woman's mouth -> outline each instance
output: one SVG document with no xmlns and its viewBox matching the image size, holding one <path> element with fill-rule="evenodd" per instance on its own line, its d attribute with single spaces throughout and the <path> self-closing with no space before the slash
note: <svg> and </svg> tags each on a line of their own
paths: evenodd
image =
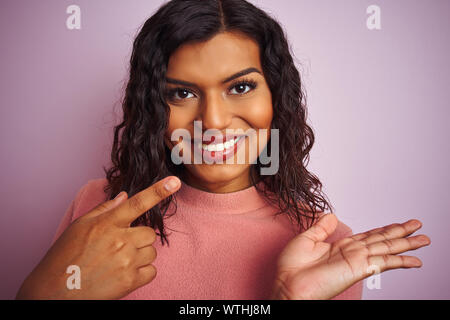
<svg viewBox="0 0 450 320">
<path fill-rule="evenodd" d="M 221 142 L 215 143 L 213 142 L 191 141 L 194 146 L 194 151 L 202 155 L 204 160 L 205 160 L 209 163 L 224 161 L 232 157 L 236 154 L 238 149 L 242 143 L 245 139 L 245 135 L 229 138 L 226 138 L 225 142 Z"/>
</svg>

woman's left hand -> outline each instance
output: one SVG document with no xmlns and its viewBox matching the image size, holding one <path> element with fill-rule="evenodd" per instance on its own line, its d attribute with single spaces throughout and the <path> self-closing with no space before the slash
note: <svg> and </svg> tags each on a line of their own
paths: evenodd
<svg viewBox="0 0 450 320">
<path fill-rule="evenodd" d="M 391 269 L 420 267 L 423 263 L 416 257 L 397 254 L 416 249 L 430 244 L 430 239 L 424 235 L 420 235 L 408 237 L 422 226 L 420 221 L 413 219 L 401 224 L 396 223 L 341 239 L 331 244 L 324 242 L 336 229 L 338 221 L 334 214 L 323 214 L 314 225 L 291 240 L 281 253 L 277 262 L 277 275 L 271 299 L 330 299 L 336 296 L 357 282 L 372 275 L 375 271 L 380 273 Z"/>
</svg>

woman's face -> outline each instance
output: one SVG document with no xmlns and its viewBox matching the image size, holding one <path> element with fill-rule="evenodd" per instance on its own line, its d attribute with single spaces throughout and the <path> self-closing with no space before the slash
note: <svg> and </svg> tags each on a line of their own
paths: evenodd
<svg viewBox="0 0 450 320">
<path fill-rule="evenodd" d="M 170 117 L 165 141 L 170 150 L 180 142 L 184 148 L 191 150 L 191 160 L 189 164 L 183 163 L 186 169 L 183 179 L 190 185 L 206 191 L 222 193 L 241 190 L 251 186 L 250 174 L 255 158 L 251 158 L 250 143 L 259 156 L 270 136 L 270 130 L 273 114 L 271 93 L 262 72 L 258 43 L 239 33 L 219 33 L 207 42 L 183 44 L 170 57 L 166 76 L 167 84 L 166 102 L 170 107 Z M 202 160 L 200 164 L 194 163 L 194 127 L 197 132 L 201 123 L 201 134 L 211 128 L 224 136 L 231 131 L 240 129 L 244 132 L 255 132 L 254 138 L 244 136 L 238 150 L 231 159 L 218 163 L 209 164 Z M 177 129 L 184 129 L 188 131 L 192 140 L 183 140 L 171 141 L 172 132 Z M 241 152 L 245 154 L 245 161 L 238 161 L 237 155 Z M 210 142 L 211 138 L 203 136 L 203 144 Z M 261 129 L 266 129 L 267 134 L 259 134 Z M 233 76 L 247 69 L 244 75 Z M 223 146 L 218 146 L 218 151 Z"/>
</svg>

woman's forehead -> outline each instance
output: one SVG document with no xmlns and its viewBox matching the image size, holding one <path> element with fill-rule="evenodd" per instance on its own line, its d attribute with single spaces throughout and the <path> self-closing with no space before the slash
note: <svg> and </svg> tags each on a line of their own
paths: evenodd
<svg viewBox="0 0 450 320">
<path fill-rule="evenodd" d="M 237 33 L 226 32 L 218 34 L 209 40 L 198 43 L 186 43 L 179 47 L 170 57 L 167 72 L 168 77 L 178 78 L 211 80 L 215 81 L 223 79 L 236 72 L 251 67 L 261 69 L 258 43 L 250 38 Z"/>
</svg>

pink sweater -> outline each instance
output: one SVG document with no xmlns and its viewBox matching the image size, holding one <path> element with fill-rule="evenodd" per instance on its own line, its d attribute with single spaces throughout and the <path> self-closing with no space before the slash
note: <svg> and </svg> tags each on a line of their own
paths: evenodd
<svg viewBox="0 0 450 320">
<path fill-rule="evenodd" d="M 157 270 L 157 277 L 146 285 L 137 289 L 122 299 L 246 299 L 267 299 L 270 294 L 274 276 L 276 259 L 289 240 L 295 236 L 295 231 L 285 214 L 273 216 L 276 209 L 265 201 L 258 193 L 254 186 L 237 192 L 223 194 L 211 193 L 194 188 L 182 182 L 180 190 L 176 193 L 177 201 L 177 212 L 165 220 L 169 244 L 162 246 L 159 237 L 154 244 L 158 254 L 153 264 Z M 86 213 L 105 200 L 103 188 L 108 181 L 105 179 L 90 180 L 82 187 L 68 208 L 53 239 L 53 243 L 70 224 L 73 220 Z M 362 299 L 362 281 L 360 281 L 333 299 Z M 326 241 L 332 242 L 352 234 L 352 230 L 340 220 L 337 229 Z"/>
</svg>

